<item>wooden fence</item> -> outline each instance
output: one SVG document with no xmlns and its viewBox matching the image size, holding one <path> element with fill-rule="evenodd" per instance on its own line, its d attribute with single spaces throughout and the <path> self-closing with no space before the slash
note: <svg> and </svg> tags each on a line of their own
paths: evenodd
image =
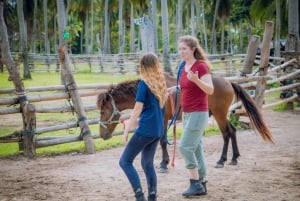
<svg viewBox="0 0 300 201">
<path fill-rule="evenodd" d="M 73 111 L 72 105 L 58 106 L 43 105 L 37 104 L 45 102 L 49 105 L 48 101 L 57 100 L 63 100 L 68 101 L 70 96 L 66 91 L 66 87 L 62 85 L 56 85 L 58 86 L 36 87 L 26 88 L 26 92 L 32 92 L 38 95 L 27 96 L 29 103 L 36 103 L 35 110 L 36 113 L 69 113 Z M 297 62 L 296 58 L 279 65 L 271 68 L 267 76 L 256 76 L 255 73 L 244 77 L 236 76 L 226 77 L 229 81 L 238 83 L 245 88 L 251 90 L 255 89 L 257 81 L 263 79 L 268 79 L 267 84 L 277 83 L 281 83 L 285 80 L 289 80 L 300 76 L 300 69 L 296 69 L 288 74 L 282 73 L 286 67 L 296 62 Z M 73 128 L 78 128 L 78 122 L 74 121 L 63 124 L 38 128 L 37 127 L 33 134 L 37 135 L 35 144 L 37 148 L 82 140 L 80 136 L 54 137 L 39 137 L 39 135 L 50 132 Z M 85 85 L 78 85 L 78 90 L 81 98 L 94 96 L 106 90 L 111 84 L 89 84 Z M 13 97 L 8 97 L 6 98 L 0 98 L 0 114 L 4 117 L 7 115 L 19 115 L 20 111 L 20 107 L 7 107 L 11 105 L 18 105 L 18 99 Z M 19 130 L 1 137 L 0 138 L 0 143 L 13 142 L 22 142 L 22 130 Z M 272 107 L 283 103 L 293 101 L 297 98 L 299 94 L 295 93 L 292 95 L 270 103 L 265 103 L 262 108 Z M 292 90 L 299 88 L 300 84 L 299 82 L 294 82 L 277 88 L 273 88 L 265 91 L 265 94 L 270 93 L 275 91 Z M 245 112 L 241 106 L 240 102 L 232 104 L 230 108 L 230 113 L 241 114 Z M 85 111 L 96 111 L 97 109 L 95 103 L 88 105 L 84 105 Z M 12 94 L 16 91 L 13 89 L 1 89 L 0 94 Z M 98 124 L 99 118 L 87 120 L 89 125 Z M 99 133 L 91 135 L 95 138 L 99 138 Z M 114 135 L 122 134 L 122 131 L 116 131 Z M 46 94 L 50 92 L 52 94 Z"/>
<path fill-rule="evenodd" d="M 87 72 L 104 73 L 127 74 L 137 74 L 138 72 L 139 59 L 142 54 L 136 53 L 124 53 L 122 54 L 116 54 L 94 55 L 69 55 L 70 60 L 70 64 L 73 72 Z M 212 65 L 215 66 L 218 73 L 227 76 L 236 75 L 239 71 L 240 63 L 243 62 L 245 55 L 241 54 L 237 55 L 225 54 L 209 55 Z M 60 64 L 59 59 L 57 54 L 51 54 L 47 55 L 43 54 L 29 54 L 28 62 L 30 67 L 31 72 L 60 72 Z M 171 68 L 175 71 L 179 64 L 180 60 L 180 56 L 177 54 L 170 54 L 170 58 Z M 22 62 L 21 58 L 17 52 L 13 52 L 12 55 L 14 59 L 18 63 Z M 159 56 L 161 62 L 163 57 Z M 259 55 L 257 58 L 259 59 Z"/>
</svg>

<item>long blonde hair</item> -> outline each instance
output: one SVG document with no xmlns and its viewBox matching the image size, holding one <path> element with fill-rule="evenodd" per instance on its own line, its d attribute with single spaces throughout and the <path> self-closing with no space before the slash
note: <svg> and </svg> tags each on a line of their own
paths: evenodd
<svg viewBox="0 0 300 201">
<path fill-rule="evenodd" d="M 165 105 L 167 98 L 167 91 L 166 82 L 160 64 L 158 57 L 153 53 L 146 53 L 148 54 L 144 54 L 140 60 L 140 67 L 141 79 L 144 80 L 147 85 L 150 89 L 151 91 L 158 100 L 161 108 Z"/>
<path fill-rule="evenodd" d="M 183 42 L 184 43 L 192 49 L 193 48 L 195 49 L 194 54 L 195 59 L 204 61 L 209 67 L 210 69 L 211 65 L 210 62 L 204 50 L 201 46 L 196 37 L 190 35 L 186 35 L 179 38 L 179 42 Z"/>
</svg>

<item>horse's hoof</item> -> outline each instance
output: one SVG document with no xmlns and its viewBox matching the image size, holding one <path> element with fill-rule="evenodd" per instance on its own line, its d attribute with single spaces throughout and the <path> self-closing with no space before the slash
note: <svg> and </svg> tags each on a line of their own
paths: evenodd
<svg viewBox="0 0 300 201">
<path fill-rule="evenodd" d="M 217 163 L 215 167 L 216 168 L 223 168 L 224 166 L 224 164 L 221 164 Z"/>
<path fill-rule="evenodd" d="M 228 164 L 231 165 L 237 165 L 239 163 L 237 161 L 233 161 L 233 160 Z"/>
<path fill-rule="evenodd" d="M 168 169 L 169 168 L 165 168 L 161 167 L 159 169 L 159 173 L 167 173 Z"/>
</svg>

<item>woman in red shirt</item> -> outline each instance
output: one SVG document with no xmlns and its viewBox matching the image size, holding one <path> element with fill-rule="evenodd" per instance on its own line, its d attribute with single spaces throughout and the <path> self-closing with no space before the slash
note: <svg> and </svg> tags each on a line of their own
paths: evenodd
<svg viewBox="0 0 300 201">
<path fill-rule="evenodd" d="M 206 166 L 202 142 L 202 137 L 209 118 L 208 105 L 208 96 L 213 93 L 214 89 L 210 73 L 210 63 L 204 51 L 195 37 L 191 36 L 184 36 L 179 39 L 179 52 L 182 59 L 185 64 L 179 76 L 179 81 L 181 92 L 181 101 L 183 125 L 183 131 L 180 142 L 180 151 L 185 161 L 185 166 L 189 173 L 190 187 L 181 194 L 185 197 L 187 197 L 207 194 L 206 184 L 205 186 Z"/>
</svg>

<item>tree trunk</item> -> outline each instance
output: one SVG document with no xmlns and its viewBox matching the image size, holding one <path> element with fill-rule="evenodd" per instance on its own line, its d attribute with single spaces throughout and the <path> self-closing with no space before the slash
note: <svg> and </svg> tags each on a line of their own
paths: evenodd
<svg viewBox="0 0 300 201">
<path fill-rule="evenodd" d="M 37 9 L 38 5 L 37 4 L 37 0 L 34 0 L 34 6 L 33 21 L 32 35 L 31 38 L 31 52 L 34 53 L 35 53 L 35 43 L 36 33 L 36 29 L 37 25 L 36 27 L 37 18 L 36 15 L 37 17 Z"/>
<path fill-rule="evenodd" d="M 293 52 L 300 52 L 300 48 L 299 31 L 299 0 L 289 0 L 288 3 L 288 33 L 287 40 L 285 48 L 285 54 L 283 55 L 286 55 L 293 54 Z M 289 102 L 286 104 L 286 108 L 292 110 L 294 109 L 294 105 L 293 102 Z M 284 70 L 286 71 L 284 72 L 288 73 L 293 70 L 294 66 L 290 66 Z M 281 95 L 283 94 L 290 93 L 294 93 L 291 91 L 283 91 Z M 297 93 L 300 94 L 300 89 L 299 86 L 296 90 Z M 299 98 L 297 101 L 298 101 L 299 104 Z"/>
<path fill-rule="evenodd" d="M 27 41 L 26 24 L 24 18 L 23 5 L 23 1 L 21 0 L 17 0 L 17 9 L 19 26 L 20 34 L 21 47 L 21 51 L 23 62 L 23 78 L 26 79 L 31 79 L 31 75 L 28 63 L 28 54 Z"/>
<path fill-rule="evenodd" d="M 222 18 L 221 21 L 221 30 L 222 28 L 221 35 L 221 54 L 224 54 L 224 45 L 225 41 L 224 32 L 224 28 L 225 24 L 224 26 L 225 21 L 226 20 Z"/>
<path fill-rule="evenodd" d="M 134 13 L 133 15 L 134 9 L 133 4 L 130 0 L 130 17 L 131 15 L 130 20 L 131 18 L 130 27 L 130 51 L 131 53 L 135 53 L 136 52 L 135 43 L 135 30 L 134 17 Z"/>
<path fill-rule="evenodd" d="M 108 0 L 105 0 L 105 11 L 104 9 L 105 14 L 104 17 L 105 15 L 105 19 L 104 36 L 104 51 L 103 49 L 104 54 L 109 54 L 111 52 L 110 47 L 110 34 L 109 36 L 110 29 L 109 24 L 108 7 Z"/>
<path fill-rule="evenodd" d="M 85 52 L 87 54 L 89 54 L 89 41 L 88 43 L 89 39 L 89 30 L 88 26 L 89 28 L 89 23 L 88 14 L 86 14 L 85 17 L 84 25 L 85 29 Z"/>
<path fill-rule="evenodd" d="M 12 58 L 9 45 L 6 25 L 4 21 L 3 14 L 3 2 L 0 2 L 0 27 L 1 49 L 2 57 L 4 62 L 7 67 L 10 77 L 13 81 L 20 105 L 22 113 L 23 123 L 23 142 L 24 154 L 26 157 L 33 158 L 35 157 L 35 140 L 34 131 L 36 127 L 35 109 L 34 106 L 28 103 L 27 98 L 25 94 L 25 90 L 24 85 L 20 76 L 20 74 L 16 65 Z"/>
<path fill-rule="evenodd" d="M 195 37 L 197 37 L 195 31 L 195 24 L 196 26 L 195 21 L 195 4 L 193 0 L 191 2 L 191 35 Z"/>
<path fill-rule="evenodd" d="M 45 47 L 45 52 L 47 56 L 46 61 L 47 66 L 48 70 L 49 73 L 50 67 L 49 55 L 50 53 L 50 47 L 48 35 L 48 17 L 47 13 L 48 9 L 47 2 L 48 2 L 47 0 L 43 0 L 43 5 L 44 21 L 44 26 L 45 34 L 44 32 L 45 38 L 44 37 Z"/>
<path fill-rule="evenodd" d="M 141 25 L 141 36 L 142 46 L 142 50 L 144 53 L 149 52 L 153 52 L 155 51 L 154 44 L 153 27 L 152 23 L 148 17 L 145 17 L 141 19 L 143 19 L 143 23 Z"/>
<path fill-rule="evenodd" d="M 201 0 L 201 6 L 202 20 L 203 30 L 204 40 L 204 44 L 205 50 L 208 52 L 209 51 L 208 48 L 207 33 L 206 26 L 205 14 L 204 5 L 204 0 Z"/>
<path fill-rule="evenodd" d="M 272 40 L 273 35 L 274 23 L 271 21 L 267 21 L 265 25 L 264 37 L 263 37 L 261 54 L 260 65 L 259 74 L 260 76 L 264 76 L 267 75 L 269 62 L 270 46 L 270 44 Z M 264 98 L 264 92 L 266 88 L 266 79 L 261 79 L 263 80 L 257 81 L 257 84 L 255 94 L 255 100 L 258 106 L 261 108 L 263 104 Z"/>
<path fill-rule="evenodd" d="M 124 2 L 123 0 L 119 0 L 119 54 L 125 53 L 124 52 L 124 35 L 125 33 L 123 29 L 124 28 L 123 23 L 123 2 Z"/>
<path fill-rule="evenodd" d="M 285 51 L 300 51 L 299 31 L 299 0 L 289 0 L 288 2 L 289 6 L 288 15 L 289 13 L 288 20 L 288 34 Z"/>
<path fill-rule="evenodd" d="M 276 20 L 275 37 L 275 45 L 274 43 L 275 49 L 275 57 L 279 57 L 281 56 L 280 53 L 280 28 L 281 24 L 280 15 L 280 0 L 276 0 Z M 275 61 L 275 64 L 279 64 L 279 62 L 277 61 Z"/>
<path fill-rule="evenodd" d="M 214 13 L 213 23 L 212 27 L 211 38 L 211 52 L 212 54 L 216 54 L 217 50 L 216 49 L 216 23 L 218 11 L 220 3 L 220 0 L 216 0 L 216 5 Z"/>
<path fill-rule="evenodd" d="M 163 50 L 163 59 L 164 71 L 168 72 L 172 75 L 173 75 L 172 68 L 171 70 L 171 65 L 169 55 L 169 30 L 168 13 L 167 0 L 163 0 L 161 1 L 162 19 L 162 32 Z"/>
<path fill-rule="evenodd" d="M 158 30 L 157 23 L 157 1 L 155 0 L 151 0 L 152 4 L 152 18 L 153 28 L 154 44 L 155 53 L 158 55 L 159 54 L 158 45 L 158 33 L 157 28 Z"/>
<path fill-rule="evenodd" d="M 94 0 L 91 0 L 90 5 L 91 3 L 91 21 L 90 19 L 91 29 L 90 42 L 89 53 L 92 53 L 93 55 L 93 51 L 94 35 Z"/>
<path fill-rule="evenodd" d="M 177 34 L 176 43 L 181 36 L 182 36 L 183 24 L 182 20 L 183 10 L 182 12 L 183 8 L 183 4 L 182 0 L 178 0 L 178 9 L 177 24 Z M 164 12 L 164 10 L 161 11 Z"/>
</svg>

